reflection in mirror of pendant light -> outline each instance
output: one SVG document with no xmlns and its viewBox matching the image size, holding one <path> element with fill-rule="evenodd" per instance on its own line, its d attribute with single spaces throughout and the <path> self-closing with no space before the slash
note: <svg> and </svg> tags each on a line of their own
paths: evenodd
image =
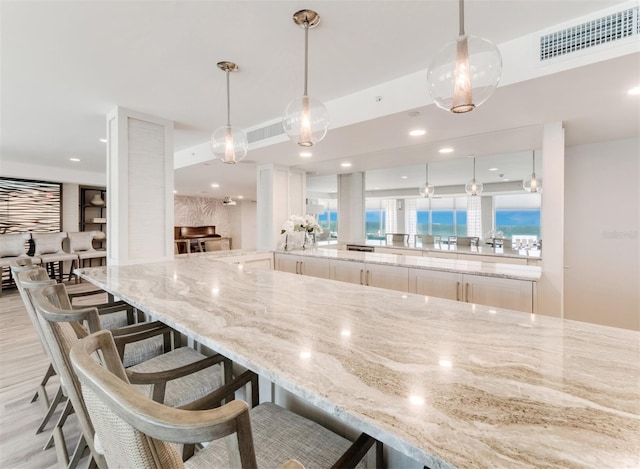
<svg viewBox="0 0 640 469">
<path fill-rule="evenodd" d="M 229 74 L 238 70 L 238 66 L 234 63 L 226 61 L 222 61 L 216 65 L 226 73 L 227 97 L 227 124 L 217 129 L 212 135 L 211 140 L 211 144 L 214 155 L 225 163 L 234 164 L 240 161 L 246 157 L 248 149 L 248 142 L 245 133 L 241 130 L 234 130 L 231 125 L 230 120 L 230 95 Z"/>
<path fill-rule="evenodd" d="M 434 186 L 429 184 L 428 179 L 428 164 L 426 164 L 425 184 L 419 188 L 419 194 L 424 198 L 429 198 L 433 197 L 435 193 L 435 189 Z"/>
<path fill-rule="evenodd" d="M 537 193 L 542 191 L 542 181 L 536 176 L 535 169 L 535 151 L 532 152 L 533 166 L 531 175 L 523 180 L 523 187 L 525 191 L 532 193 Z"/>
<path fill-rule="evenodd" d="M 473 196 L 477 196 L 481 194 L 483 190 L 483 183 L 476 180 L 476 159 L 477 158 L 473 157 L 473 179 L 465 185 L 465 190 L 468 195 Z"/>
<path fill-rule="evenodd" d="M 464 31 L 464 0 L 459 0 L 459 35 L 457 39 L 444 45 L 432 60 L 428 67 L 427 78 L 429 93 L 438 107 L 456 113 L 463 113 L 471 111 L 482 104 L 493 94 L 501 78 L 502 64 L 502 57 L 497 47 L 491 42 L 483 38 L 466 35 Z"/>
<path fill-rule="evenodd" d="M 326 108 L 323 103 L 308 96 L 308 30 L 318 25 L 321 17 L 313 10 L 300 10 L 293 15 L 293 21 L 304 29 L 305 35 L 304 91 L 302 98 L 294 98 L 286 107 L 283 119 L 283 127 L 286 134 L 299 145 L 305 147 L 310 147 L 319 142 L 325 137 L 329 124 Z"/>
</svg>

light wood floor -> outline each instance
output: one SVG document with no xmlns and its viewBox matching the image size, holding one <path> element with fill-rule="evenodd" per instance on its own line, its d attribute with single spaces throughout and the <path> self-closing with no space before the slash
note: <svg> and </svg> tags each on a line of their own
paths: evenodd
<svg viewBox="0 0 640 469">
<path fill-rule="evenodd" d="M 40 402 L 30 402 L 49 364 L 36 333 L 16 288 L 4 290 L 0 300 L 0 468 L 59 468 L 54 446 L 43 451 L 62 406 L 41 434 L 35 435 L 36 430 L 44 413 Z M 69 453 L 72 453 L 80 432 L 74 414 L 64 424 L 64 432 Z M 47 388 L 51 396 L 57 389 L 59 382 L 57 376 L 49 380 Z M 68 285 L 70 291 L 79 291 L 91 288 L 87 283 L 78 285 Z M 81 467 L 88 465 L 88 457 L 82 462 Z"/>
</svg>

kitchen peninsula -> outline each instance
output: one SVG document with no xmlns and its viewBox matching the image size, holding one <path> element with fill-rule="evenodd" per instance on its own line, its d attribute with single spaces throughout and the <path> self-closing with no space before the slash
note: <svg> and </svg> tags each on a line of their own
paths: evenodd
<svg viewBox="0 0 640 469">
<path fill-rule="evenodd" d="M 410 251 L 388 250 L 383 253 L 321 248 L 275 252 L 275 268 L 282 271 L 413 293 L 516 310 L 531 313 L 537 313 L 537 283 L 541 276 L 541 268 L 536 266 L 502 263 L 495 260 L 488 262 L 481 257 L 473 257 L 461 259 L 421 256 L 419 250 Z"/>
<path fill-rule="evenodd" d="M 640 466 L 640 336 L 637 332 L 517 312 L 288 273 L 228 265 L 207 254 L 193 254 L 170 261 L 124 266 L 109 266 L 79 269 L 81 277 L 116 295 L 195 340 L 235 361 L 352 427 L 373 436 L 408 459 L 405 467 L 458 468 L 477 467 L 600 467 L 633 468 Z"/>
</svg>

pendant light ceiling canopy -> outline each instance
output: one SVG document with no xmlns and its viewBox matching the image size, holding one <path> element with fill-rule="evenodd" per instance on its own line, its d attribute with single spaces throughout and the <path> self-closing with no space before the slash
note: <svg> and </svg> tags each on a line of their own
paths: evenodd
<svg viewBox="0 0 640 469">
<path fill-rule="evenodd" d="M 473 157 L 473 179 L 465 185 L 465 191 L 468 195 L 473 196 L 477 196 L 481 194 L 483 190 L 483 183 L 476 180 L 476 159 L 477 158 Z"/>
<path fill-rule="evenodd" d="M 491 42 L 483 38 L 466 35 L 464 29 L 464 0 L 459 0 L 459 36 L 455 41 L 445 44 L 435 56 L 429 65 L 427 75 L 429 93 L 438 107 L 454 113 L 463 113 L 471 111 L 486 101 L 493 93 L 497 87 L 501 77 L 502 67 L 502 59 L 498 48 Z"/>
<path fill-rule="evenodd" d="M 248 149 L 248 141 L 245 133 L 241 130 L 234 130 L 231 125 L 230 120 L 230 86 L 229 78 L 230 72 L 238 71 L 238 67 L 235 63 L 227 61 L 223 61 L 216 64 L 219 68 L 226 73 L 227 99 L 227 121 L 226 125 L 217 129 L 212 135 L 211 140 L 211 144 L 214 155 L 225 163 L 230 164 L 234 164 L 240 161 L 246 157 Z"/>
<path fill-rule="evenodd" d="M 303 96 L 299 98 L 294 98 L 286 107 L 283 118 L 283 127 L 285 132 L 291 140 L 296 141 L 299 146 L 310 147 L 319 142 L 325 137 L 329 124 L 327 110 L 323 103 L 308 96 L 308 31 L 319 24 L 321 17 L 313 10 L 301 10 L 293 14 L 293 22 L 304 29 L 305 37 L 304 86 Z"/>
<path fill-rule="evenodd" d="M 425 178 L 425 184 L 419 188 L 419 193 L 423 198 L 429 198 L 433 197 L 435 193 L 435 189 L 434 186 L 429 184 L 428 179 L 428 163 L 424 166 L 426 167 Z"/>
<path fill-rule="evenodd" d="M 523 187 L 525 191 L 532 193 L 537 193 L 542 191 L 542 180 L 537 177 L 535 171 L 535 150 L 532 153 L 533 166 L 531 175 L 523 180 Z"/>
</svg>

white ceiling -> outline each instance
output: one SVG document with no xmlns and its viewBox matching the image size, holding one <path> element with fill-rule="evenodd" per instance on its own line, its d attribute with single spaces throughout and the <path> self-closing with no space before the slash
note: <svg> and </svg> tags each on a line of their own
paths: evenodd
<svg viewBox="0 0 640 469">
<path fill-rule="evenodd" d="M 454 1 L 139 1 L 1 1 L 0 6 L 1 62 L 1 160 L 105 172 L 105 147 L 98 140 L 105 136 L 105 114 L 118 105 L 175 121 L 175 150 L 181 150 L 207 141 L 212 131 L 225 123 L 225 75 L 215 67 L 218 60 L 235 60 L 241 71 L 232 75 L 232 124 L 244 129 L 279 117 L 288 101 L 302 92 L 303 32 L 291 22 L 291 14 L 300 8 L 315 8 L 323 20 L 310 34 L 310 95 L 325 102 L 426 68 L 429 59 L 443 43 L 456 37 L 458 3 Z M 422 114 L 414 118 L 403 112 L 331 130 L 326 139 L 316 147 L 312 160 L 301 160 L 294 144 L 287 142 L 250 151 L 248 161 L 294 165 L 312 173 L 328 174 L 344 171 L 338 164 L 349 159 L 352 171 L 418 165 L 406 170 L 415 175 L 424 162 L 443 160 L 436 150 L 443 143 L 455 145 L 456 151 L 449 159 L 475 154 L 482 158 L 489 155 L 525 154 L 540 145 L 541 123 L 564 120 L 568 145 L 638 135 L 638 104 L 630 104 L 623 91 L 640 81 L 638 53 L 634 55 L 500 88 L 477 112 L 455 117 L 431 106 L 418 109 Z M 466 0 L 466 31 L 499 43 L 623 2 L 617 0 Z M 177 193 L 255 197 L 255 169 L 251 163 L 228 166 L 214 162 L 176 170 Z M 419 123 L 430 129 L 422 141 L 408 138 L 405 131 Z M 80 157 L 81 163 L 70 163 L 69 157 Z M 209 187 L 217 181 L 219 189 Z"/>
</svg>

